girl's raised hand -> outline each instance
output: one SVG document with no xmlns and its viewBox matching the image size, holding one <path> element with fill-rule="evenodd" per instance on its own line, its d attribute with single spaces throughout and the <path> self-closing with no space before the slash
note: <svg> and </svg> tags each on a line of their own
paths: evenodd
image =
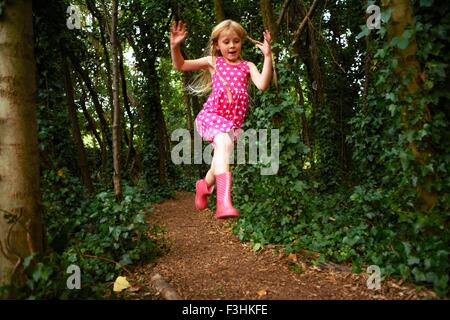
<svg viewBox="0 0 450 320">
<path fill-rule="evenodd" d="M 272 52 L 271 51 L 271 44 L 270 46 L 271 39 L 270 32 L 266 30 L 263 34 L 264 38 L 264 43 L 257 43 L 256 46 L 261 50 L 265 57 L 266 56 L 270 56 Z"/>
<path fill-rule="evenodd" d="M 180 21 L 178 23 L 174 22 L 172 25 L 170 32 L 170 44 L 171 48 L 175 47 L 179 45 L 185 40 L 187 36 L 186 25 L 184 22 Z"/>
</svg>

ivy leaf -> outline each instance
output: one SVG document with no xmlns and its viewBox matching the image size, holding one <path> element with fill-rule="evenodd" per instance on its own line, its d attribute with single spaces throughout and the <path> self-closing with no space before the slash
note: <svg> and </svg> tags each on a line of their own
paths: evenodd
<svg viewBox="0 0 450 320">
<path fill-rule="evenodd" d="M 23 264 L 24 269 L 28 268 L 34 256 L 35 255 L 30 255 L 28 256 L 24 259 Z"/>
<path fill-rule="evenodd" d="M 119 263 L 122 265 L 128 265 L 132 264 L 132 261 L 129 255 L 130 254 L 124 254 L 122 257 L 122 258 Z"/>
<path fill-rule="evenodd" d="M 370 32 L 370 29 L 366 26 L 368 25 L 365 25 L 361 27 L 362 29 L 362 31 L 357 35 L 356 39 L 358 39 L 368 36 Z"/>
<path fill-rule="evenodd" d="M 411 250 L 411 246 L 409 242 L 402 242 L 402 243 L 404 247 L 405 254 L 408 256 L 410 254 Z"/>
<path fill-rule="evenodd" d="M 294 185 L 293 190 L 301 193 L 302 192 L 306 189 L 306 184 L 302 181 L 296 181 Z"/>
<path fill-rule="evenodd" d="M 390 110 L 391 116 L 394 116 L 398 108 L 397 107 L 395 104 L 390 104 L 388 107 L 389 112 Z"/>
<path fill-rule="evenodd" d="M 408 168 L 409 164 L 408 154 L 406 152 L 402 150 L 399 155 L 401 164 L 402 165 L 402 169 L 405 170 Z"/>
<path fill-rule="evenodd" d="M 420 6 L 423 7 L 431 7 L 433 3 L 433 0 L 420 0 Z"/>
<path fill-rule="evenodd" d="M 412 256 L 409 256 L 407 262 L 408 260 L 408 265 L 412 266 L 413 265 L 418 264 L 420 263 L 420 259 L 416 257 Z"/>
<path fill-rule="evenodd" d="M 409 39 L 401 38 L 398 43 L 397 46 L 398 48 L 403 50 L 406 49 L 409 43 Z"/>
<path fill-rule="evenodd" d="M 396 97 L 394 93 L 390 92 L 386 94 L 386 100 L 389 100 L 394 102 L 396 101 Z"/>
<path fill-rule="evenodd" d="M 253 251 L 256 252 L 262 249 L 262 244 L 260 243 L 255 243 L 252 248 Z"/>
<path fill-rule="evenodd" d="M 299 138 L 297 134 L 291 134 L 288 139 L 289 144 L 290 143 L 294 143 L 294 144 L 299 142 L 300 139 Z"/>
<path fill-rule="evenodd" d="M 386 10 L 381 12 L 381 20 L 384 24 L 385 23 L 389 22 L 390 19 L 392 14 L 392 10 L 393 9 L 389 8 Z"/>
<path fill-rule="evenodd" d="M 409 44 L 409 41 L 412 35 L 412 31 L 410 30 L 405 30 L 402 36 L 399 38 L 395 37 L 397 38 L 396 45 L 399 49 L 403 50 L 407 48 Z M 394 37 L 393 41 L 395 39 Z"/>
</svg>

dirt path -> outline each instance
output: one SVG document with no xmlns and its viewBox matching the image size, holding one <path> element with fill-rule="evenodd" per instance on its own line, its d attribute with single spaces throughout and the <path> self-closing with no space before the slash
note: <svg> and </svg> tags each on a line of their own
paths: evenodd
<svg viewBox="0 0 450 320">
<path fill-rule="evenodd" d="M 175 199 L 156 205 L 149 219 L 167 228 L 167 236 L 170 242 L 170 251 L 154 263 L 141 266 L 135 274 L 150 287 L 150 274 L 159 273 L 178 293 L 182 299 L 192 300 L 235 299 L 284 299 L 289 300 L 322 299 L 419 299 L 434 296 L 428 289 L 417 293 L 413 286 L 405 285 L 391 280 L 381 282 L 381 290 L 371 290 L 366 287 L 367 274 L 352 274 L 348 267 L 333 265 L 321 269 L 304 262 L 298 255 L 286 256 L 273 247 L 254 254 L 249 244 L 242 243 L 231 233 L 229 220 L 214 220 L 213 212 L 208 209 L 201 211 L 194 210 L 194 193 L 178 192 Z"/>
</svg>

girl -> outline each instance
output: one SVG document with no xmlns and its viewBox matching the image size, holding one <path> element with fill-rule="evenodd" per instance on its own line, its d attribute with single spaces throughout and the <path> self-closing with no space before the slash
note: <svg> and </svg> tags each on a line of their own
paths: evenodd
<svg viewBox="0 0 450 320">
<path fill-rule="evenodd" d="M 199 88 L 190 88 L 197 93 L 204 93 L 212 86 L 212 91 L 210 95 L 195 120 L 196 128 L 202 138 L 213 143 L 214 151 L 211 166 L 204 179 L 197 180 L 195 204 L 197 209 L 206 209 L 207 197 L 213 190 L 215 181 L 217 189 L 217 198 L 215 218 L 220 219 L 239 216 L 239 212 L 233 207 L 231 199 L 231 174 L 228 161 L 244 121 L 248 105 L 247 85 L 249 77 L 259 90 L 263 91 L 268 88 L 272 77 L 272 56 L 270 44 L 270 32 L 264 31 L 264 44 L 253 40 L 264 55 L 264 64 L 261 74 L 253 63 L 242 59 L 241 54 L 242 44 L 247 35 L 244 29 L 237 21 L 225 20 L 218 24 L 212 31 L 209 44 L 210 55 L 196 60 L 185 60 L 180 51 L 180 46 L 187 36 L 186 25 L 182 22 L 176 23 L 171 27 L 170 40 L 171 55 L 174 68 L 184 72 L 204 69 L 208 72 L 209 78 L 207 83 Z"/>
</svg>

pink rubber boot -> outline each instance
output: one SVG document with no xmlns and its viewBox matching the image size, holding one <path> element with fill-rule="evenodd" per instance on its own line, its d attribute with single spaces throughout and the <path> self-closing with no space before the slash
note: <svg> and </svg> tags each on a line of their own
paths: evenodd
<svg viewBox="0 0 450 320">
<path fill-rule="evenodd" d="M 207 198 L 212 192 L 214 188 L 214 185 L 208 188 L 207 184 L 205 179 L 201 179 L 196 182 L 196 192 L 195 203 L 196 209 L 201 210 L 205 209 L 207 205 Z"/>
<path fill-rule="evenodd" d="M 233 207 L 231 199 L 231 190 L 232 176 L 231 172 L 224 172 L 226 173 L 219 174 L 215 176 L 216 178 L 217 193 L 216 196 L 216 208 L 215 219 L 222 219 L 232 217 L 237 217 L 241 214 Z"/>
</svg>

